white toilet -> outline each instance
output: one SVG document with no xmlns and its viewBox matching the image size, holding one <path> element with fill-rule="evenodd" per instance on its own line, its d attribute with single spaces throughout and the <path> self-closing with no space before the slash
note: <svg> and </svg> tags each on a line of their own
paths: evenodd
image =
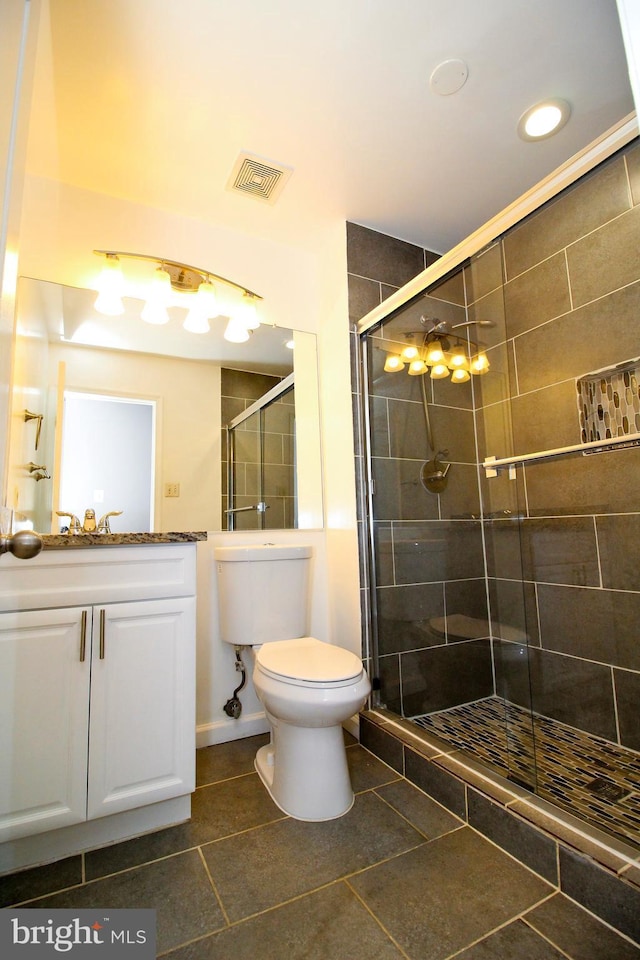
<svg viewBox="0 0 640 960">
<path fill-rule="evenodd" d="M 300 820 L 319 821 L 337 818 L 351 809 L 353 797 L 341 724 L 363 707 L 371 688 L 360 658 L 346 649 L 307 636 L 311 546 L 263 545 L 215 548 L 221 635 L 225 643 L 250 648 L 254 659 L 253 682 L 270 725 L 271 742 L 258 750 L 255 767 L 275 803 L 288 815 Z"/>
</svg>

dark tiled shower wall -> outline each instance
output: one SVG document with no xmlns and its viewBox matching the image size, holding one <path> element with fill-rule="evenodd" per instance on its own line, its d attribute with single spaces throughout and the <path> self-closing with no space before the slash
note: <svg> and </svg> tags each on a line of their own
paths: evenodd
<svg viewBox="0 0 640 960">
<path fill-rule="evenodd" d="M 274 529 L 293 527 L 294 501 L 292 483 L 293 447 L 293 413 L 291 393 L 270 408 L 270 428 L 265 437 L 265 461 L 268 465 L 268 478 L 272 486 L 264 491 L 269 508 L 266 518 L 268 527 Z M 222 368 L 221 373 L 221 422 L 223 426 L 221 439 L 222 501 L 222 528 L 226 530 L 227 488 L 227 438 L 224 426 L 280 382 L 280 377 Z M 236 472 L 236 505 L 241 507 L 255 503 L 259 490 L 258 472 L 259 468 L 258 435 L 256 431 L 242 427 L 236 433 L 236 449 L 238 468 Z M 243 529 L 242 522 L 247 516 L 255 526 L 255 513 L 237 515 L 238 529 Z M 278 404 L 283 408 L 278 416 Z"/>
<path fill-rule="evenodd" d="M 638 708 L 640 691 L 640 447 L 598 454 L 570 456 L 518 468 L 518 480 L 510 481 L 506 476 L 482 481 L 485 512 L 495 514 L 507 509 L 522 519 L 492 519 L 485 526 L 494 636 L 505 636 L 498 652 L 497 692 L 537 712 L 640 751 Z M 640 147 L 636 142 L 527 219 L 467 269 L 467 291 L 471 290 L 470 318 L 495 320 L 496 326 L 489 331 L 491 372 L 480 381 L 478 404 L 479 453 L 498 457 L 550 449 L 582 442 L 575 380 L 585 374 L 640 356 Z M 523 656 L 516 631 L 533 646 L 527 659 Z"/>
<path fill-rule="evenodd" d="M 349 221 L 346 226 L 349 309 L 349 319 L 352 339 L 351 346 L 352 370 L 352 393 L 358 512 L 359 553 L 361 565 L 360 576 L 363 633 L 362 642 L 363 655 L 366 663 L 370 657 L 370 606 L 368 600 L 369 576 L 365 561 L 368 532 L 364 523 L 366 490 L 366 467 L 363 456 L 363 431 L 362 424 L 364 413 L 361 408 L 362 384 L 367 372 L 360 369 L 356 324 L 366 314 L 437 259 L 439 255 L 410 243 L 390 237 Z M 380 496 L 395 498 L 397 486 L 395 477 L 391 474 L 379 484 Z M 415 486 L 410 482 L 402 488 L 408 497 L 415 492 Z M 403 597 L 398 596 L 398 608 L 402 609 L 404 605 Z M 415 480 L 415 470 L 408 480 Z M 403 465 L 398 461 L 396 465 L 401 470 Z M 390 523 L 384 527 L 390 531 Z M 386 417 L 386 403 L 383 411 Z"/>
</svg>

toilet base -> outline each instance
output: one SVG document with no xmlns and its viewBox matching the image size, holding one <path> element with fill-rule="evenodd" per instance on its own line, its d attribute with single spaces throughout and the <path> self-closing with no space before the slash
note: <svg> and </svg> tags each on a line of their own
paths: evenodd
<svg viewBox="0 0 640 960">
<path fill-rule="evenodd" d="M 342 727 L 305 728 L 297 727 L 268 716 L 271 727 L 271 742 L 258 750 L 255 760 L 255 768 L 275 804 L 286 814 L 295 819 L 312 822 L 320 822 L 335 819 L 347 813 L 353 805 L 354 799 L 347 763 Z"/>
</svg>

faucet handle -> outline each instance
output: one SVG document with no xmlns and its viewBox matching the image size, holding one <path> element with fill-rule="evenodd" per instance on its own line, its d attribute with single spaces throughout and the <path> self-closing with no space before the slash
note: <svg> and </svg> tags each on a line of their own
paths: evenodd
<svg viewBox="0 0 640 960">
<path fill-rule="evenodd" d="M 68 529 L 69 535 L 75 535 L 81 533 L 81 525 L 78 517 L 73 514 L 69 512 L 62 512 L 56 511 L 56 515 L 59 517 L 69 517 L 70 519 L 69 527 Z"/>
<path fill-rule="evenodd" d="M 97 532 L 106 534 L 111 533 L 109 518 L 112 516 L 117 516 L 121 515 L 123 511 L 111 511 L 101 517 L 99 521 L 98 526 Z"/>
</svg>

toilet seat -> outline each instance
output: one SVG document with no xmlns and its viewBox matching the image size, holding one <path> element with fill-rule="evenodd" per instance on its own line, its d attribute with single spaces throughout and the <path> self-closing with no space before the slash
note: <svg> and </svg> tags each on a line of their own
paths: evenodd
<svg viewBox="0 0 640 960">
<path fill-rule="evenodd" d="M 343 648 L 320 641 L 312 637 L 303 637 L 297 639 L 271 642 L 263 645 L 256 652 L 256 665 L 264 674 L 282 682 L 303 686 L 339 687 L 348 685 L 362 676 L 363 667 L 361 660 L 354 654 Z"/>
</svg>

